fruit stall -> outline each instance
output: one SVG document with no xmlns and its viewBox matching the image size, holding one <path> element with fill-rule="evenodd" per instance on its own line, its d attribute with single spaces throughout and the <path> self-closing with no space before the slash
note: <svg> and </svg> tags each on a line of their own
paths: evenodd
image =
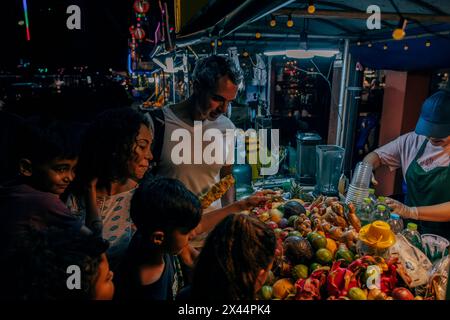
<svg viewBox="0 0 450 320">
<path fill-rule="evenodd" d="M 394 234 L 386 222 L 378 221 L 362 226 L 357 214 L 355 206 L 351 203 L 347 204 L 336 197 L 312 196 L 307 192 L 288 193 L 278 190 L 272 194 L 268 194 L 270 199 L 263 205 L 245 213 L 254 216 L 274 230 L 277 240 L 277 246 L 273 265 L 266 282 L 258 294 L 261 300 L 445 300 L 445 294 L 449 259 L 447 255 L 432 264 L 425 253 L 412 245 L 400 234 Z"/>
</svg>

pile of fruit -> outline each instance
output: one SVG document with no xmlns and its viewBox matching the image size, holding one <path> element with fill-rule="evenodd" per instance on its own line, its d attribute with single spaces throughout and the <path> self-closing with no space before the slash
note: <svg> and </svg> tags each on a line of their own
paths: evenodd
<svg viewBox="0 0 450 320">
<path fill-rule="evenodd" d="M 422 299 L 419 295 L 415 297 L 406 286 L 399 274 L 404 269 L 394 258 L 387 261 L 380 257 L 365 256 L 359 257 L 356 253 L 356 243 L 361 225 L 354 208 L 351 204 L 348 206 L 340 202 L 335 198 L 320 197 L 310 202 L 299 199 L 284 200 L 280 191 L 279 192 L 272 195 L 270 200 L 263 206 L 253 209 L 250 213 L 273 229 L 277 238 L 277 245 L 274 264 L 265 284 L 258 293 L 261 299 L 317 300 L 325 299 L 336 300 L 382 300 L 399 299 L 403 300 Z"/>
</svg>

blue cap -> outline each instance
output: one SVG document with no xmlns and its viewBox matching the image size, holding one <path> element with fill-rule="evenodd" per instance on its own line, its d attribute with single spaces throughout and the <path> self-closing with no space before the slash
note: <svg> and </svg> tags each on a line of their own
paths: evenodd
<svg viewBox="0 0 450 320">
<path fill-rule="evenodd" d="M 421 114 L 416 126 L 415 132 L 420 135 L 435 138 L 445 138 L 450 135 L 450 91 L 444 89 L 437 92 L 425 100 L 422 106 Z"/>
</svg>

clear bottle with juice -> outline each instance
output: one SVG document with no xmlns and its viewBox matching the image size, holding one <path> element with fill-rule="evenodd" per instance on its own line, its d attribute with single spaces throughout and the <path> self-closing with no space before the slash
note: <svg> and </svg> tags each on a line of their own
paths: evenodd
<svg viewBox="0 0 450 320">
<path fill-rule="evenodd" d="M 394 213 L 391 213 L 389 218 L 388 223 L 390 226 L 392 231 L 396 234 L 402 233 L 402 232 L 404 228 L 403 221 L 399 215 Z"/>
<path fill-rule="evenodd" d="M 422 250 L 422 242 L 420 233 L 417 230 L 417 224 L 413 223 L 407 223 L 407 228 L 403 230 L 402 235 L 413 245 L 419 249 Z"/>
<path fill-rule="evenodd" d="M 360 208 L 358 212 L 358 216 L 361 222 L 362 226 L 366 225 L 372 222 L 373 221 L 372 216 L 373 207 L 372 206 L 372 200 L 367 197 L 363 199 L 363 203 Z"/>
<path fill-rule="evenodd" d="M 380 220 L 386 222 L 389 220 L 390 216 L 389 212 L 387 210 L 386 206 L 380 204 L 376 206 L 376 211 L 375 209 L 372 215 L 374 221 L 375 220 Z"/>
</svg>

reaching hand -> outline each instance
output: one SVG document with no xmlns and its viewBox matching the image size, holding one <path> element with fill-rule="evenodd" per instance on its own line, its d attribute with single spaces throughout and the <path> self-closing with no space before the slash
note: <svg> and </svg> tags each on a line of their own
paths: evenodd
<svg viewBox="0 0 450 320">
<path fill-rule="evenodd" d="M 258 206 L 267 202 L 271 198 L 264 196 L 257 195 L 254 195 L 247 197 L 236 202 L 240 211 L 248 210 L 252 209 Z"/>
<path fill-rule="evenodd" d="M 390 198 L 386 198 L 386 203 L 390 208 L 393 212 L 399 214 L 401 217 L 409 219 L 413 219 L 418 220 L 418 211 L 417 207 L 410 207 L 400 202 Z"/>
<path fill-rule="evenodd" d="M 376 180 L 373 172 L 372 171 L 371 182 L 374 186 L 377 186 L 378 185 L 378 181 Z"/>
</svg>

